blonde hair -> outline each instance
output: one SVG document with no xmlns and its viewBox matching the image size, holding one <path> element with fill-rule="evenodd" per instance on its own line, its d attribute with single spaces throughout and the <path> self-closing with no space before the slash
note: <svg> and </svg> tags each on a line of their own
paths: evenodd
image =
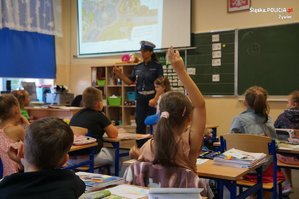
<svg viewBox="0 0 299 199">
<path fill-rule="evenodd" d="M 290 93 L 289 96 L 290 101 L 294 106 L 295 108 L 299 108 L 299 91 L 294 91 Z"/>
<path fill-rule="evenodd" d="M 98 102 L 102 101 L 102 91 L 93 87 L 89 87 L 85 89 L 83 93 L 82 99 L 84 107 L 88 108 L 93 109 L 95 108 Z"/>
</svg>

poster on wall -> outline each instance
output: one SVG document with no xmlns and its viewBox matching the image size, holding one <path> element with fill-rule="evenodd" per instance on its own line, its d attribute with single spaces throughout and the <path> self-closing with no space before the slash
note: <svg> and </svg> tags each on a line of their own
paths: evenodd
<svg viewBox="0 0 299 199">
<path fill-rule="evenodd" d="M 249 9 L 251 5 L 251 0 L 227 0 L 228 10 L 228 12 L 233 12 L 240 11 L 249 10 Z"/>
</svg>

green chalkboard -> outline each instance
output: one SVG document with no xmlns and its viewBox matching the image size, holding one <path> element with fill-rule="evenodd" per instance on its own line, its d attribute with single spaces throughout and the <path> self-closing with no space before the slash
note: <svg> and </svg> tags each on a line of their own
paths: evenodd
<svg viewBox="0 0 299 199">
<path fill-rule="evenodd" d="M 187 55 L 187 68 L 195 68 L 196 74 L 191 76 L 191 77 L 202 92 L 206 95 L 234 95 L 234 74 L 235 36 L 235 31 L 221 31 L 223 32 L 203 33 L 197 33 L 191 35 L 191 46 L 196 48 L 193 50 L 188 50 Z M 212 48 L 213 44 L 217 44 L 218 43 L 220 44 L 221 58 L 216 58 L 221 60 L 221 66 L 212 66 L 213 52 L 219 50 L 213 50 Z M 218 74 L 220 78 L 219 81 L 212 81 L 212 76 Z M 212 41 L 212 35 L 219 35 L 219 41 Z"/>
<path fill-rule="evenodd" d="M 294 24 L 282 25 L 277 26 L 243 29 L 239 30 L 238 35 L 238 94 L 242 95 L 247 88 L 253 85 L 258 85 L 263 87 L 268 91 L 270 95 L 286 95 L 295 90 L 299 90 L 299 23 Z"/>
</svg>

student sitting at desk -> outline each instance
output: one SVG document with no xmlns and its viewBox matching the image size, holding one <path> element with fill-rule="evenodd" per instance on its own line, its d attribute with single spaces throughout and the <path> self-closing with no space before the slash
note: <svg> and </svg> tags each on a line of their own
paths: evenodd
<svg viewBox="0 0 299 199">
<path fill-rule="evenodd" d="M 30 102 L 30 98 L 29 93 L 25 90 L 15 90 L 13 91 L 12 92 L 12 93 L 17 99 L 19 103 L 20 107 L 21 114 L 28 120 L 30 119 L 30 117 L 27 111 L 24 107 L 28 106 Z"/>
<path fill-rule="evenodd" d="M 274 124 L 275 128 L 292 129 L 299 129 L 299 91 L 293 91 L 293 92 L 289 94 L 288 99 L 287 109 L 282 113 L 279 115 Z M 292 180 L 291 169 L 286 168 L 281 170 L 285 173 L 286 180 L 285 183 L 283 187 L 283 194 L 289 194 L 293 192 L 292 185 Z M 298 166 L 299 164 L 299 160 L 297 157 L 291 156 L 287 156 L 278 154 L 277 156 L 280 161 L 286 163 L 290 163 L 291 161 L 294 165 L 296 162 Z"/>
<path fill-rule="evenodd" d="M 105 132 L 106 132 L 107 136 L 111 138 L 116 138 L 118 135 L 118 129 L 113 125 L 112 125 L 110 120 L 101 112 L 103 108 L 102 98 L 102 94 L 100 90 L 93 87 L 89 87 L 84 90 L 82 99 L 84 108 L 78 112 L 71 118 L 70 125 L 73 126 L 83 127 L 88 129 L 88 135 L 92 137 L 97 139 L 98 146 L 95 152 L 99 154 L 95 156 L 95 165 L 106 163 L 110 163 L 113 161 L 113 157 L 109 153 L 108 149 L 104 148 L 102 150 L 103 143 L 102 139 Z M 86 151 L 82 150 L 84 155 L 79 157 L 78 152 L 74 152 L 70 153 L 73 157 L 74 153 L 76 156 L 71 158 L 69 162 L 70 164 L 80 162 L 84 159 L 89 159 L 88 155 L 90 150 Z M 82 153 L 79 154 L 82 155 Z"/>
<path fill-rule="evenodd" d="M 23 117 L 21 116 L 20 111 L 19 104 L 17 100 L 13 95 L 9 94 L 2 94 L 0 97 L 0 158 L 2 162 L 3 166 L 3 176 L 9 175 L 15 173 L 19 171 L 18 165 L 8 157 L 10 156 L 7 153 L 10 144 L 20 141 L 24 140 L 24 128 L 20 124 L 29 125 L 28 121 Z"/>
<path fill-rule="evenodd" d="M 268 95 L 267 91 L 263 88 L 258 86 L 252 86 L 245 91 L 245 99 L 244 103 L 246 110 L 236 117 L 233 120 L 230 132 L 233 133 L 253 134 L 271 137 L 272 139 L 276 139 L 276 135 L 274 126 L 272 121 L 268 114 L 269 112 L 269 106 L 267 100 Z M 267 169 L 263 173 L 263 182 L 272 182 L 273 168 L 270 161 Z M 283 175 L 279 170 L 277 173 L 277 180 L 285 180 Z M 269 197 L 267 191 L 263 198 Z M 248 178 L 251 176 L 247 176 Z"/>
<path fill-rule="evenodd" d="M 256 86 L 252 86 L 246 90 L 244 103 L 246 110 L 233 119 L 232 125 L 230 131 L 230 132 L 235 133 L 254 134 L 268 136 L 272 138 L 276 138 L 275 128 L 271 119 L 268 114 L 269 112 L 269 106 L 267 102 L 267 96 L 268 96 L 267 92 L 264 88 Z"/>
<path fill-rule="evenodd" d="M 24 167 L 24 173 L 17 173 L 3 178 L 0 182 L 0 199 L 27 199 L 36 198 L 49 199 L 51 198 L 76 199 L 85 192 L 85 185 L 83 181 L 71 171 L 62 169 L 59 168 L 68 160 L 68 153 L 73 143 L 73 133 L 69 126 L 59 118 L 45 118 L 43 119 L 37 120 L 30 124 L 26 130 L 24 143 L 19 143 L 12 145 L 9 152 L 14 159 L 18 159 Z"/>
<path fill-rule="evenodd" d="M 159 103 L 163 94 L 169 91 L 171 91 L 171 88 L 170 83 L 167 77 L 163 77 L 161 76 L 154 81 L 155 89 L 156 93 L 154 98 L 152 98 L 149 102 L 149 106 L 157 108 L 156 109 L 156 114 L 154 115 L 147 116 L 144 122 L 147 125 L 154 125 L 157 123 L 160 116 L 159 113 L 160 113 L 159 108 Z M 149 132 L 152 133 L 154 132 Z"/>
<path fill-rule="evenodd" d="M 156 130 L 153 138 L 146 142 L 139 151 L 135 151 L 135 155 L 139 155 L 138 160 L 145 162 L 150 162 L 161 165 L 165 167 L 172 167 L 174 166 L 187 169 L 197 174 L 196 165 L 196 160 L 201 151 L 203 136 L 205 130 L 206 120 L 206 111 L 204 98 L 198 88 L 187 73 L 185 69 L 184 63 L 178 52 L 171 48 L 168 51 L 169 59 L 178 76 L 188 93 L 188 97 L 180 92 L 168 92 L 163 95 L 159 104 L 160 112 L 160 118 L 157 124 Z M 196 176 L 196 180 L 201 183 L 201 187 L 204 188 L 203 194 L 208 194 L 209 186 L 205 180 L 200 179 Z M 129 177 L 125 179 L 137 179 L 143 176 L 141 174 L 136 172 L 133 178 Z M 174 179 L 170 177 L 169 184 L 171 185 Z M 125 172 L 129 175 L 130 175 L 130 172 Z M 191 183 L 194 179 L 190 179 Z"/>
</svg>

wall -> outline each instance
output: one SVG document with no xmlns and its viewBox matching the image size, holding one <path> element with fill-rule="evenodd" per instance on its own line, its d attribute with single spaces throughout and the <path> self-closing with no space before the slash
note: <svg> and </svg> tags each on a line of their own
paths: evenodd
<svg viewBox="0 0 299 199">
<path fill-rule="evenodd" d="M 299 22 L 299 6 L 298 1 L 290 0 L 252 0 L 252 7 L 259 8 L 266 8 L 270 7 L 277 8 L 293 8 L 294 11 L 290 14 L 293 18 L 284 20 L 278 18 L 279 13 L 256 13 L 245 12 L 227 13 L 227 0 L 192 0 L 192 32 L 206 32 L 216 30 L 223 30 L 239 28 L 263 26 Z M 68 0 L 63 0 L 63 4 L 64 22 L 63 22 L 65 30 L 63 38 L 57 40 L 58 46 L 56 50 L 57 56 L 57 81 L 68 85 L 71 90 L 77 94 L 81 93 L 86 87 L 90 85 L 91 80 L 90 67 L 110 63 L 114 63 L 119 61 L 119 56 L 96 58 L 77 58 L 73 56 L 77 54 L 77 30 L 76 1 Z M 207 124 L 219 124 L 218 132 L 221 134 L 228 132 L 232 118 L 244 110 L 243 103 L 236 97 L 226 97 L 222 98 L 206 98 L 207 114 Z M 286 101 L 270 102 L 271 109 L 270 116 L 275 120 L 279 113 L 281 113 L 286 106 Z"/>
</svg>

